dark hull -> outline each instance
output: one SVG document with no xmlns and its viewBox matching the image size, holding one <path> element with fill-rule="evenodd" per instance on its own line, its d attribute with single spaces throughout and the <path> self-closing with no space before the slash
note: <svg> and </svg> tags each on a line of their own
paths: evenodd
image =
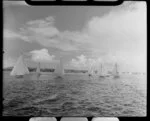
<svg viewBox="0 0 150 121">
<path fill-rule="evenodd" d="M 19 78 L 23 78 L 25 76 L 21 75 L 17 75 L 14 77 Z"/>
<path fill-rule="evenodd" d="M 119 75 L 115 75 L 114 78 L 119 78 L 120 76 Z"/>
</svg>

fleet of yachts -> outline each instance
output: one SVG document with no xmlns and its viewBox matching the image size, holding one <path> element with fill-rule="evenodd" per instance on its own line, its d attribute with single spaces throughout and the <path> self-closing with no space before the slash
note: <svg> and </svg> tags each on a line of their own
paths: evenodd
<svg viewBox="0 0 150 121">
<path fill-rule="evenodd" d="M 106 73 L 104 72 L 104 68 L 102 64 L 100 64 L 99 68 L 95 69 L 97 68 L 94 68 L 94 66 L 91 66 L 88 70 L 87 72 L 88 76 L 100 76 L 98 77 L 103 78 L 113 76 L 114 78 L 118 78 L 119 76 L 118 67 L 117 62 L 114 66 L 114 68 L 112 72 L 110 73 Z M 10 74 L 12 76 L 19 77 L 23 77 L 23 75 L 31 74 L 30 73 L 30 72 L 24 62 L 23 56 L 20 56 L 17 61 L 12 70 Z M 60 60 L 55 69 L 54 70 L 53 74 L 57 76 L 57 77 L 61 77 L 65 74 L 64 70 L 63 61 L 62 63 L 62 58 L 60 58 Z M 40 62 L 38 62 L 35 74 L 38 77 L 43 74 L 41 72 L 40 69 Z"/>
</svg>

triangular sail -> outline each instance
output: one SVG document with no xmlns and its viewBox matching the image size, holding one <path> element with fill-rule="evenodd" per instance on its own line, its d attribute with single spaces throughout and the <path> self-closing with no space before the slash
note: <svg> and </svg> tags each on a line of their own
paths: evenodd
<svg viewBox="0 0 150 121">
<path fill-rule="evenodd" d="M 104 69 L 101 63 L 99 70 L 99 74 L 100 76 L 104 76 Z"/>
<path fill-rule="evenodd" d="M 88 67 L 88 74 L 91 74 L 91 69 L 92 71 L 91 67 Z"/>
<path fill-rule="evenodd" d="M 24 63 L 23 56 L 20 56 L 15 65 L 13 69 L 10 74 L 12 76 L 20 75 L 29 74 L 29 70 L 28 69 Z"/>
<path fill-rule="evenodd" d="M 116 63 L 112 74 L 116 77 L 117 76 L 119 76 L 118 68 L 117 63 Z"/>
<path fill-rule="evenodd" d="M 97 66 L 95 64 L 93 67 L 93 74 L 95 74 L 95 76 L 98 72 Z"/>
<path fill-rule="evenodd" d="M 36 71 L 38 73 L 40 73 L 40 63 L 39 61 Z"/>
<path fill-rule="evenodd" d="M 115 72 L 117 75 L 118 73 L 117 64 L 115 64 L 115 69 L 116 67 Z"/>
<path fill-rule="evenodd" d="M 113 69 L 112 74 L 115 75 L 117 73 L 116 64 L 115 64 Z"/>
<path fill-rule="evenodd" d="M 55 72 L 54 70 L 55 74 L 57 74 L 58 76 L 62 76 L 64 73 L 64 71 L 62 59 L 61 57 L 60 60 L 56 67 Z"/>
<path fill-rule="evenodd" d="M 94 73 L 94 67 L 95 66 L 91 65 L 90 66 L 88 69 L 88 74 L 89 74 L 93 75 Z"/>
<path fill-rule="evenodd" d="M 100 66 L 99 74 L 101 75 L 103 71 L 102 68 L 102 63 Z"/>
</svg>

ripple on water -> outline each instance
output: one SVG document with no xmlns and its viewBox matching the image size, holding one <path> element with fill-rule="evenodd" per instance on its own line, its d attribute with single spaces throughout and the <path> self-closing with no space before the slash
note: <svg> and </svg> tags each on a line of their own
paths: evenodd
<svg viewBox="0 0 150 121">
<path fill-rule="evenodd" d="M 126 108 L 125 110 L 124 108 L 122 112 L 123 116 L 129 116 L 133 115 L 137 116 L 138 114 L 134 111 L 136 110 L 128 109 Z"/>
<path fill-rule="evenodd" d="M 34 100 L 34 103 L 39 104 L 47 104 L 55 102 L 59 100 L 61 98 L 56 94 L 50 96 L 49 97 L 41 98 Z"/>
<path fill-rule="evenodd" d="M 51 116 L 49 115 L 58 116 L 98 116 L 139 116 L 146 115 L 146 96 L 142 96 L 147 92 L 141 92 L 143 86 L 137 88 L 135 81 L 137 81 L 134 77 L 126 78 L 121 78 L 117 80 L 113 79 L 103 79 L 99 80 L 98 78 L 93 78 L 85 80 L 78 79 L 74 76 L 71 75 L 63 79 L 41 80 L 33 80 L 35 81 L 29 80 L 24 81 L 22 80 L 16 80 L 12 81 L 6 80 L 7 82 L 4 86 L 4 99 L 3 103 L 4 107 L 3 115 L 20 116 L 25 116 L 29 115 L 38 116 Z M 140 82 L 144 80 L 139 80 Z"/>
<path fill-rule="evenodd" d="M 65 110 L 68 110 L 74 107 L 76 105 L 72 102 L 66 102 L 62 104 L 61 108 Z"/>
<path fill-rule="evenodd" d="M 25 101 L 17 98 L 10 100 L 5 103 L 5 100 L 4 103 L 4 109 L 8 109 L 9 111 L 9 109 L 19 107 L 26 103 Z"/>
<path fill-rule="evenodd" d="M 31 116 L 40 115 L 39 109 L 34 107 L 24 107 L 22 108 L 10 110 L 7 112 L 7 116 L 11 115 L 18 116 Z"/>
</svg>

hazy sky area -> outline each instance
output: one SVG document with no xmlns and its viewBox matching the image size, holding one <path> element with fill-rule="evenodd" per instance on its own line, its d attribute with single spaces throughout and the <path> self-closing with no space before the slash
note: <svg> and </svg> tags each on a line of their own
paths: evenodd
<svg viewBox="0 0 150 121">
<path fill-rule="evenodd" d="M 13 66 L 16 61 L 21 54 L 21 53 L 25 53 L 29 56 L 24 57 L 30 64 L 39 61 L 43 63 L 55 63 L 61 55 L 66 68 L 70 68 L 85 69 L 92 64 L 96 66 L 100 63 L 103 63 L 107 68 L 111 68 L 116 61 L 118 63 L 120 71 L 133 71 L 146 72 L 147 44 L 147 37 L 146 33 L 147 33 L 146 27 L 147 13 L 146 14 L 147 9 L 146 2 L 125 2 L 119 6 L 52 6 L 28 6 L 25 2 L 21 1 L 3 1 L 4 15 L 4 52 L 5 50 L 4 59 L 4 67 Z"/>
</svg>

